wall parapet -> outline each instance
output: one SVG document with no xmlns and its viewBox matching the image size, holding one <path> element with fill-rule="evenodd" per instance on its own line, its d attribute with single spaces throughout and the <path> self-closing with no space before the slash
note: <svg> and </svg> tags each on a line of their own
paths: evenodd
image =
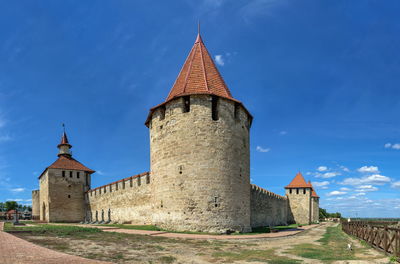
<svg viewBox="0 0 400 264">
<path fill-rule="evenodd" d="M 150 172 L 146 172 L 132 176 L 104 185 L 86 191 L 86 194 L 91 196 L 94 194 L 95 196 L 120 190 L 124 190 L 126 188 L 132 188 L 134 184 L 139 187 L 143 184 L 149 184 L 150 182 Z M 146 179 L 142 180 L 143 176 Z M 134 180 L 135 178 L 136 182 L 134 183 L 133 179 Z"/>
<path fill-rule="evenodd" d="M 273 197 L 279 200 L 287 200 L 287 197 L 279 195 L 265 189 L 254 184 L 251 184 L 251 190 L 256 192 L 261 193 L 268 196 Z"/>
</svg>

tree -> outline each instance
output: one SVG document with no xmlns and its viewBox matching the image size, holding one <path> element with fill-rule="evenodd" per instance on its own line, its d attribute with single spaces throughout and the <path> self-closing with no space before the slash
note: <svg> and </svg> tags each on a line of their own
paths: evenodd
<svg viewBox="0 0 400 264">
<path fill-rule="evenodd" d="M 0 203 L 0 212 L 6 211 L 5 203 L 1 202 Z"/>
<path fill-rule="evenodd" d="M 13 210 L 17 209 L 18 205 L 19 204 L 15 201 L 6 201 L 5 206 L 6 211 Z"/>
</svg>

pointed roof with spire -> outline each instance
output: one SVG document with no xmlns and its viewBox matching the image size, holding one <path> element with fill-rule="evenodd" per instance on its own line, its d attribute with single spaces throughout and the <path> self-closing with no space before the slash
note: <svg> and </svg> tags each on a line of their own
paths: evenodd
<svg viewBox="0 0 400 264">
<path fill-rule="evenodd" d="M 291 188 L 312 188 L 312 187 L 311 183 L 307 183 L 304 178 L 300 171 L 297 174 L 291 182 L 290 184 L 285 187 L 286 189 Z"/>
<path fill-rule="evenodd" d="M 193 94 L 209 94 L 218 96 L 233 100 L 234 100 L 229 90 L 217 68 L 213 60 L 205 46 L 199 31 L 195 42 L 175 82 L 166 99 L 166 101 L 172 100 L 173 98 Z"/>
<path fill-rule="evenodd" d="M 72 145 L 69 144 L 68 138 L 66 132 L 64 131 L 62 136 L 61 139 L 60 144 L 56 147 L 59 147 L 63 145 L 67 145 L 68 146 L 71 148 L 72 148 Z"/>
<path fill-rule="evenodd" d="M 200 28 L 199 26 L 197 38 L 178 76 L 165 101 L 150 109 L 150 111 L 144 124 L 148 126 L 154 111 L 168 102 L 178 97 L 197 94 L 207 94 L 222 97 L 235 102 L 242 106 L 248 115 L 251 123 L 253 118 L 251 114 L 241 102 L 233 97 L 217 68 L 211 56 L 206 48 L 204 43 L 200 34 Z"/>
<path fill-rule="evenodd" d="M 91 174 L 95 172 L 95 171 L 87 167 L 75 159 L 74 158 L 73 159 L 71 154 L 61 153 L 58 154 L 58 159 L 43 171 L 38 178 L 40 179 L 40 178 L 49 168 L 56 169 L 74 170 L 78 170 L 87 172 Z M 69 144 L 68 138 L 64 128 L 64 131 L 62 135 L 60 143 L 57 147 L 59 148 L 62 146 L 67 146 L 72 149 L 72 145 Z"/>
</svg>

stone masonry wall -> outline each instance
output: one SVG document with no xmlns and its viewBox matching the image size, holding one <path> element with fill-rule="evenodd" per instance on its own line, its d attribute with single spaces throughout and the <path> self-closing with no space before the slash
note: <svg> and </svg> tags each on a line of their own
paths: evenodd
<svg viewBox="0 0 400 264">
<path fill-rule="evenodd" d="M 150 131 L 151 172 L 154 176 L 154 194 L 153 205 L 155 209 L 153 219 L 155 223 L 167 229 L 215 232 L 238 231 L 250 231 L 250 169 L 249 132 L 251 121 L 249 116 L 242 106 L 237 104 L 235 109 L 235 102 L 221 98 L 218 102 L 218 120 L 212 120 L 212 97 L 208 95 L 190 95 L 190 112 L 184 112 L 184 98 L 178 98 L 165 104 L 165 112 L 161 106 L 153 114 L 149 125 Z"/>
<path fill-rule="evenodd" d="M 53 169 L 48 169 L 47 175 L 48 181 L 48 196 L 47 207 L 49 212 L 47 220 L 51 222 L 79 222 L 84 220 L 85 212 L 85 201 L 84 194 L 86 186 L 86 179 L 84 171 Z M 61 171 L 65 171 L 64 178 Z M 78 176 L 78 171 L 79 173 L 79 179 Z M 42 198 L 42 191 L 41 196 Z"/>
<path fill-rule="evenodd" d="M 48 174 L 48 170 L 46 170 L 41 176 L 39 180 L 40 189 L 39 198 L 39 202 L 40 220 L 43 221 L 48 221 L 49 219 L 49 212 L 48 208 L 49 204 L 49 197 Z"/>
<path fill-rule="evenodd" d="M 252 228 L 256 227 L 269 226 L 286 225 L 288 221 L 287 222 L 287 217 L 288 201 L 286 197 L 275 194 L 253 184 L 251 186 L 251 226 Z"/>
<path fill-rule="evenodd" d="M 310 221 L 314 222 L 318 222 L 319 220 L 319 198 L 317 198 L 313 197 L 312 200 L 312 220 Z"/>
<path fill-rule="evenodd" d="M 120 223 L 145 224 L 151 224 L 152 222 L 151 215 L 152 217 L 152 199 L 151 188 L 152 180 L 149 173 L 145 173 L 135 176 L 129 177 L 113 183 L 90 190 L 86 193 L 87 207 L 86 219 L 91 222 L 98 221 L 108 221 Z"/>
<path fill-rule="evenodd" d="M 32 218 L 35 219 L 39 219 L 40 215 L 40 190 L 33 190 L 32 193 Z"/>
<path fill-rule="evenodd" d="M 311 188 L 293 188 L 290 194 L 290 189 L 286 189 L 286 194 L 288 198 L 289 202 L 289 209 L 288 213 L 293 216 L 294 222 L 300 224 L 309 224 L 311 221 Z M 298 189 L 298 194 L 297 192 Z"/>
</svg>

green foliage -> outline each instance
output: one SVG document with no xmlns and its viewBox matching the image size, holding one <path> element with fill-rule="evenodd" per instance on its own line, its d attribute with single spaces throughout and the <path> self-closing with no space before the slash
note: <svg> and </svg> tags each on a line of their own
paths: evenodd
<svg viewBox="0 0 400 264">
<path fill-rule="evenodd" d="M 334 213 L 329 213 L 325 210 L 327 209 L 319 208 L 319 217 L 320 219 L 327 218 L 341 218 L 341 213 L 338 212 Z"/>
<path fill-rule="evenodd" d="M 10 210 L 14 210 L 18 208 L 18 203 L 15 201 L 6 201 L 5 206 L 6 211 Z"/>
<path fill-rule="evenodd" d="M 114 227 L 124 229 L 145 230 L 152 231 L 160 231 L 162 230 L 158 227 L 154 225 L 135 225 L 117 224 L 102 224 L 97 226 L 101 226 Z"/>
<path fill-rule="evenodd" d="M 389 260 L 390 262 L 397 263 L 400 259 L 399 258 L 395 256 L 391 256 Z"/>
</svg>

